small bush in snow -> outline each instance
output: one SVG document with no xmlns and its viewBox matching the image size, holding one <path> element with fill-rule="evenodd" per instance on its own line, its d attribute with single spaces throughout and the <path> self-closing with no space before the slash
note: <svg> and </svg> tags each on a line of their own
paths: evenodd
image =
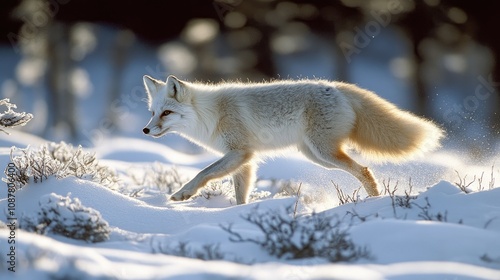
<svg viewBox="0 0 500 280">
<path fill-rule="evenodd" d="M 296 259 L 318 257 L 324 258 L 332 262 L 346 262 L 353 261 L 364 258 L 371 258 L 370 254 L 367 249 L 356 245 L 350 238 L 348 228 L 344 227 L 338 218 L 314 213 L 310 217 L 294 218 L 291 215 L 292 209 L 291 207 L 286 211 L 270 210 L 264 211 L 257 208 L 250 212 L 242 215 L 243 219 L 256 226 L 262 233 L 261 237 L 255 236 L 245 236 L 233 230 L 231 225 L 221 227 L 230 234 L 230 240 L 234 242 L 250 242 L 258 245 L 270 254 L 279 258 L 290 259 Z"/>
<path fill-rule="evenodd" d="M 340 188 L 338 184 L 332 181 L 332 183 L 337 193 L 337 197 L 339 201 L 339 206 L 342 205 L 350 203 L 352 203 L 356 204 L 359 200 L 360 199 L 359 194 L 360 188 L 355 189 L 351 195 L 347 194 Z"/>
<path fill-rule="evenodd" d="M 272 180 L 271 183 L 272 184 L 271 189 L 276 189 L 277 191 L 274 197 L 292 197 L 296 196 L 299 192 L 299 188 L 301 187 L 301 183 L 298 183 L 294 181 L 288 180 Z"/>
<path fill-rule="evenodd" d="M 14 180 L 14 184 L 19 188 L 27 184 L 28 184 L 31 179 L 35 183 L 41 182 L 49 177 L 58 173 L 58 170 L 62 170 L 62 163 L 52 158 L 47 151 L 47 146 L 43 146 L 38 150 L 29 148 L 19 150 L 22 154 L 18 156 L 13 156 L 14 148 L 11 151 L 11 161 L 15 166 L 16 172 L 9 174 Z"/>
<path fill-rule="evenodd" d="M 480 257 L 480 258 L 482 261 L 487 263 L 492 264 L 500 265 L 500 256 L 495 258 L 488 255 L 489 254 L 485 254 Z"/>
<path fill-rule="evenodd" d="M 448 222 L 448 213 L 446 210 L 444 213 L 438 212 L 436 214 L 429 212 L 432 207 L 429 201 L 429 197 L 425 197 L 425 202 L 427 203 L 423 206 L 422 206 L 416 203 L 411 203 L 415 206 L 421 210 L 421 211 L 422 212 L 418 213 L 418 217 L 424 220 L 431 221 Z M 461 224 L 464 222 L 460 219 L 457 223 Z"/>
<path fill-rule="evenodd" d="M 108 223 L 102 218 L 99 212 L 91 208 L 84 207 L 77 198 L 73 199 L 57 195 L 54 193 L 42 196 L 39 202 L 40 209 L 36 217 L 24 217 L 21 221 L 20 227 L 26 230 L 42 234 L 52 233 L 62 235 L 73 239 L 84 240 L 88 242 L 100 242 L 108 239 L 110 231 Z"/>
<path fill-rule="evenodd" d="M 182 185 L 188 181 L 185 177 L 180 174 L 177 168 L 157 162 L 156 162 L 148 168 L 139 174 L 129 171 L 128 175 L 132 181 L 132 183 L 138 186 L 147 187 L 154 187 L 168 194 L 171 194 L 181 188 Z"/>
<path fill-rule="evenodd" d="M 303 186 L 302 182 L 299 182 L 291 180 L 272 180 L 272 184 L 271 189 L 277 189 L 277 191 L 273 198 L 290 197 L 295 197 L 299 198 L 302 203 L 306 204 L 310 204 L 314 202 L 321 202 L 323 198 L 321 192 L 305 192 L 301 193 L 301 189 Z"/>
<path fill-rule="evenodd" d="M 110 168 L 99 164 L 94 154 L 84 152 L 81 146 L 75 148 L 71 145 L 64 142 L 56 143 L 50 143 L 41 145 L 38 149 L 28 147 L 25 149 L 20 149 L 20 155 L 14 156 L 14 148 L 11 154 L 11 161 L 16 165 L 16 173 L 12 176 L 15 180 L 16 187 L 21 187 L 27 184 L 31 179 L 35 183 L 41 182 L 49 177 L 54 175 L 58 178 L 73 176 L 83 179 L 88 179 L 106 186 L 111 187 L 116 185 L 118 181 L 117 176 Z"/>
<path fill-rule="evenodd" d="M 28 113 L 23 112 L 19 113 L 12 110 L 13 108 L 17 108 L 16 104 L 11 104 L 9 99 L 4 99 L 0 100 L 0 106 L 2 105 L 6 106 L 8 110 L 2 113 L 0 113 L 0 126 L 6 128 L 8 127 L 23 126 L 30 121 L 33 117 L 33 115 Z M 0 129 L 0 131 L 6 132 L 2 129 Z"/>
<path fill-rule="evenodd" d="M 260 201 L 272 197 L 272 193 L 269 191 L 262 190 L 258 190 L 256 187 L 250 194 L 249 197 L 249 201 L 251 202 Z"/>
<path fill-rule="evenodd" d="M 211 198 L 220 196 L 233 197 L 234 195 L 234 186 L 231 180 L 227 180 L 223 181 L 215 181 L 211 182 L 205 187 L 200 190 L 200 194 L 198 196 L 204 197 L 205 199 L 210 200 Z"/>
<path fill-rule="evenodd" d="M 384 191 L 383 195 L 389 195 L 391 199 L 392 203 L 393 210 L 395 211 L 395 207 L 398 206 L 402 208 L 406 208 L 408 209 L 412 208 L 412 200 L 414 200 L 419 196 L 415 195 L 411 195 L 413 188 L 413 186 L 411 182 L 411 178 L 410 177 L 409 183 L 409 187 L 408 189 L 404 191 L 404 196 L 396 195 L 396 191 L 398 190 L 398 182 L 395 183 L 393 187 L 391 187 L 391 181 L 392 180 L 388 179 L 387 184 L 385 180 L 383 181 Z"/>
<path fill-rule="evenodd" d="M 219 245 L 215 244 L 206 244 L 199 248 L 194 248 L 193 246 L 189 246 L 189 242 L 177 242 L 168 246 L 161 246 L 153 247 L 153 253 L 158 253 L 183 257 L 200 259 L 203 260 L 221 260 L 225 259 L 224 254 L 220 250 Z"/>
</svg>

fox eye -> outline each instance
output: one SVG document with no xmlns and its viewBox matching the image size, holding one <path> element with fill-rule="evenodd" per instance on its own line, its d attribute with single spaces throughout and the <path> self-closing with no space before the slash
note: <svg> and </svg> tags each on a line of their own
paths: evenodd
<svg viewBox="0 0 500 280">
<path fill-rule="evenodd" d="M 161 117 L 167 116 L 168 115 L 172 113 L 173 113 L 173 112 L 169 110 L 166 110 L 162 112 Z"/>
</svg>

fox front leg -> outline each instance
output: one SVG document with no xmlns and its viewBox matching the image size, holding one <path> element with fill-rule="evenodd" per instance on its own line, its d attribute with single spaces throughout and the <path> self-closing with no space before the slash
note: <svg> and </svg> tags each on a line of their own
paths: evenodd
<svg viewBox="0 0 500 280">
<path fill-rule="evenodd" d="M 206 185 L 209 181 L 227 176 L 237 170 L 240 166 L 249 162 L 252 160 L 253 154 L 249 152 L 237 150 L 229 152 L 223 157 L 204 169 L 178 191 L 172 195 L 170 199 L 176 201 L 187 200 L 198 192 L 199 189 Z"/>
<path fill-rule="evenodd" d="M 197 184 L 194 179 L 187 183 L 179 190 L 173 194 L 170 198 L 171 200 L 176 201 L 181 201 L 189 199 L 191 196 L 195 195 L 200 188 L 204 186 L 203 185 Z"/>
</svg>

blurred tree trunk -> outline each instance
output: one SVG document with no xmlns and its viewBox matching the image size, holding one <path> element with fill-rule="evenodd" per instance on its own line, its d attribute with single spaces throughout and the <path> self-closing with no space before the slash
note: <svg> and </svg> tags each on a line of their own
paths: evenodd
<svg viewBox="0 0 500 280">
<path fill-rule="evenodd" d="M 256 23 L 258 29 L 261 33 L 262 36 L 260 40 L 255 44 L 254 48 L 257 53 L 257 63 L 255 67 L 261 73 L 268 77 L 274 77 L 277 73 L 272 53 L 271 46 L 271 33 L 273 30 L 269 26 Z"/>
<path fill-rule="evenodd" d="M 120 99 L 122 92 L 123 75 L 129 56 L 131 47 L 135 40 L 134 34 L 128 30 L 122 30 L 117 33 L 111 52 L 111 78 L 109 88 L 108 107 L 113 108 L 113 102 Z M 108 118 L 113 129 L 117 129 L 121 116 L 116 115 L 120 113 L 113 110 L 106 110 Z"/>
<path fill-rule="evenodd" d="M 61 129 L 73 140 L 77 139 L 76 104 L 75 96 L 72 89 L 71 82 L 72 60 L 70 54 L 71 49 L 70 42 L 70 25 L 55 22 L 48 26 L 47 39 L 47 71 L 46 75 L 48 82 L 48 106 L 51 114 L 50 125 L 58 130 Z"/>
<path fill-rule="evenodd" d="M 412 12 L 407 14 L 397 23 L 405 30 L 408 37 L 411 40 L 413 49 L 412 49 L 415 60 L 414 82 L 415 90 L 417 98 L 416 109 L 417 113 L 424 116 L 431 117 L 432 113 L 428 106 L 429 98 L 426 86 L 422 74 L 422 67 L 424 60 L 419 50 L 419 46 L 423 40 L 431 35 L 430 32 L 435 29 L 436 21 L 433 15 L 433 11 L 423 2 L 417 1 L 415 4 L 415 8 Z"/>
</svg>

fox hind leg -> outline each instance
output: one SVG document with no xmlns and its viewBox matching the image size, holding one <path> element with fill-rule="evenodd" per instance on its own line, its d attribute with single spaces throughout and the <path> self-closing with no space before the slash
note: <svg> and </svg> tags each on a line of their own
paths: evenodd
<svg viewBox="0 0 500 280">
<path fill-rule="evenodd" d="M 344 152 L 340 148 L 337 152 L 332 155 L 339 167 L 340 168 L 349 172 L 361 181 L 368 195 L 373 196 L 378 196 L 380 195 L 376 181 L 371 171 L 368 167 L 364 167 L 359 164 L 351 158 Z"/>
<path fill-rule="evenodd" d="M 327 147 L 323 147 L 318 145 L 315 145 L 311 142 L 306 142 L 300 148 L 301 152 L 309 159 L 313 162 L 328 169 L 332 169 L 336 168 L 344 170 L 348 172 L 358 179 L 362 184 L 369 196 L 378 196 L 380 195 L 376 181 L 371 170 L 367 167 L 363 167 L 351 158 L 341 149 L 339 145 L 335 145 Z"/>
</svg>

